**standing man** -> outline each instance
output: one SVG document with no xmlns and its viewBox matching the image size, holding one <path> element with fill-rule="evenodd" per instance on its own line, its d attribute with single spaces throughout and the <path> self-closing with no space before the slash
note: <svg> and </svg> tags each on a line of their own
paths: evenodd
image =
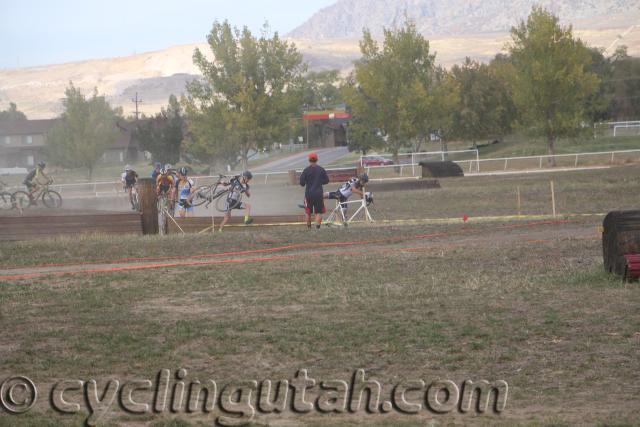
<svg viewBox="0 0 640 427">
<path fill-rule="evenodd" d="M 309 165 L 303 171 L 300 177 L 300 185 L 305 187 L 305 195 L 304 206 L 306 215 L 307 227 L 311 229 L 311 214 L 314 213 L 315 215 L 316 228 L 319 229 L 322 221 L 322 216 L 326 211 L 323 199 L 323 188 L 322 186 L 329 183 L 329 179 L 325 169 L 317 164 L 318 156 L 314 151 L 308 154 Z"/>
</svg>

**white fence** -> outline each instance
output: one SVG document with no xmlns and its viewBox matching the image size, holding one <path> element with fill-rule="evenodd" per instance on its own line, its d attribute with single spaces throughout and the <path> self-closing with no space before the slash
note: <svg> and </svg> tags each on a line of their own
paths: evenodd
<svg viewBox="0 0 640 427">
<path fill-rule="evenodd" d="M 607 135 L 615 137 L 623 135 L 625 136 L 636 135 L 640 135 L 640 121 L 626 121 L 604 122 L 594 124 L 594 138 Z M 625 131 L 620 134 L 619 130 L 626 130 L 628 129 L 633 129 L 635 130 L 632 132 Z"/>
<path fill-rule="evenodd" d="M 640 149 L 599 152 L 511 157 L 484 159 L 477 158 L 465 160 L 453 160 L 468 174 L 486 172 L 543 170 L 547 168 L 550 159 L 554 159 L 558 168 L 572 168 L 631 163 L 640 163 Z M 120 181 L 60 184 L 54 184 L 50 187 L 59 192 L 65 197 L 75 198 L 125 195 Z M 367 166 L 364 168 L 372 180 L 384 179 L 419 177 L 421 173 L 421 169 L 416 161 L 397 164 L 374 166 Z M 289 180 L 289 171 L 274 171 L 272 172 L 257 172 L 253 174 L 255 184 L 287 184 Z M 193 176 L 196 186 L 210 184 L 218 179 L 219 175 Z M 354 169 L 352 167 L 332 168 L 339 170 Z M 477 153 L 477 150 L 461 150 L 460 153 L 473 151 Z M 17 190 L 17 187 L 10 187 L 7 191 Z M 429 152 L 430 155 L 443 152 Z M 424 153 L 411 153 L 417 156 Z"/>
</svg>

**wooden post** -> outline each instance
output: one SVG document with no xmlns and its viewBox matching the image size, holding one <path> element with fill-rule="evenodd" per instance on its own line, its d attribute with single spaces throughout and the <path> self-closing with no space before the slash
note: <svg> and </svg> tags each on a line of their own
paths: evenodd
<svg viewBox="0 0 640 427">
<path fill-rule="evenodd" d="M 517 197 L 517 209 L 518 215 L 521 215 L 521 199 L 520 190 L 519 186 L 516 187 Z"/>
<path fill-rule="evenodd" d="M 555 219 L 556 215 L 556 208 L 555 197 L 554 186 L 554 182 L 552 179 L 550 182 L 551 193 L 552 205 L 552 210 L 553 216 Z"/>
<path fill-rule="evenodd" d="M 138 187 L 142 217 L 143 235 L 153 234 L 158 234 L 159 232 L 156 187 L 155 179 L 149 178 L 142 178 L 138 180 Z"/>
</svg>

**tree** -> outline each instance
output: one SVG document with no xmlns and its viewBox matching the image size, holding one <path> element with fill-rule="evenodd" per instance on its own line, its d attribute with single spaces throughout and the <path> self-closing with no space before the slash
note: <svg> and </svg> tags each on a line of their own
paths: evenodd
<svg viewBox="0 0 640 427">
<path fill-rule="evenodd" d="M 586 101 L 598 88 L 599 80 L 596 74 L 588 71 L 592 56 L 580 39 L 573 39 L 572 27 L 563 27 L 559 25 L 559 19 L 539 6 L 534 6 L 526 21 L 521 21 L 519 25 L 511 30 L 512 43 L 509 48 L 515 70 L 514 77 L 514 101 L 519 111 L 522 126 L 536 136 L 544 136 L 547 142 L 549 154 L 555 154 L 555 143 L 558 137 L 572 136 L 579 133 L 587 119 Z M 555 166 L 555 158 L 549 157 L 550 164 Z"/>
<path fill-rule="evenodd" d="M 430 95 L 433 87 L 434 67 L 435 55 L 429 54 L 429 42 L 418 33 L 414 24 L 408 21 L 401 29 L 384 29 L 384 41 L 381 49 L 368 30 L 364 30 L 363 38 L 360 42 L 362 57 L 355 65 L 354 75 L 357 87 L 351 94 L 349 102 L 355 117 L 361 117 L 362 121 L 371 125 L 379 131 L 385 142 L 386 147 L 393 155 L 397 164 L 399 150 L 413 139 L 424 137 L 425 123 L 418 124 L 414 119 L 433 105 Z M 422 96 L 416 97 L 419 92 Z"/>
<path fill-rule="evenodd" d="M 629 57 L 626 46 L 621 46 L 616 51 L 610 60 L 611 68 L 611 78 L 607 83 L 608 90 L 612 98 L 611 111 L 611 117 L 617 120 L 637 120 L 640 116 L 640 58 Z"/>
<path fill-rule="evenodd" d="M 480 139 L 499 138 L 503 136 L 510 130 L 513 105 L 507 87 L 493 71 L 495 67 L 474 61 L 467 57 L 461 66 L 455 65 L 450 72 L 459 89 L 459 98 L 455 110 L 453 119 L 455 132 L 455 136 L 463 140 L 475 142 Z"/>
<path fill-rule="evenodd" d="M 162 108 L 160 113 L 156 114 L 153 118 L 140 121 L 137 126 L 134 132 L 134 138 L 140 142 L 140 147 L 151 153 L 154 160 L 163 163 L 177 163 L 180 159 L 181 147 L 184 137 L 185 122 L 183 116 L 181 106 L 174 94 L 170 95 L 167 108 Z"/>
<path fill-rule="evenodd" d="M 17 109 L 17 105 L 15 103 L 11 102 L 8 110 L 0 111 L 0 121 L 6 121 L 4 122 L 13 121 L 19 121 L 28 120 L 25 114 Z"/>
<path fill-rule="evenodd" d="M 225 23 L 215 22 L 207 40 L 213 56 L 211 61 L 197 48 L 194 54 L 194 62 L 203 74 L 204 81 L 194 81 L 187 85 L 188 96 L 185 102 L 188 121 L 195 123 L 216 123 L 224 128 L 213 131 L 210 125 L 195 127 L 194 138 L 199 139 L 198 145 L 220 145 L 225 152 L 231 145 L 245 168 L 250 150 L 262 148 L 268 143 L 287 135 L 290 116 L 299 109 L 299 100 L 294 95 L 300 93 L 294 88 L 300 85 L 305 67 L 302 63 L 302 56 L 296 49 L 294 45 L 280 39 L 277 32 L 269 39 L 266 26 L 261 38 L 254 37 L 246 26 L 241 32 Z M 222 151 L 211 146 L 205 150 L 212 153 Z M 215 140 L 202 140 L 202 138 L 217 135 Z M 221 115 L 217 119 L 212 114 Z"/>
<path fill-rule="evenodd" d="M 119 135 L 116 122 L 121 114 L 121 109 L 112 109 L 103 96 L 99 96 L 95 88 L 91 98 L 87 99 L 78 88 L 71 83 L 65 91 L 65 97 L 62 102 L 64 110 L 60 118 L 50 131 L 47 140 L 47 151 L 48 157 L 53 163 L 69 168 L 86 168 L 90 180 L 95 165 L 109 146 L 115 142 Z"/>
</svg>

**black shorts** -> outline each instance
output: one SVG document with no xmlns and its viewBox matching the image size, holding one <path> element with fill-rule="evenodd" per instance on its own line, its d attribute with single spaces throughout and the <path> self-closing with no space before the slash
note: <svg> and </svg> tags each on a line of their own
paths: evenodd
<svg viewBox="0 0 640 427">
<path fill-rule="evenodd" d="M 235 199 L 226 198 L 228 199 L 225 201 L 224 212 L 227 213 L 234 209 L 242 210 L 246 207 L 244 203 L 245 202 L 239 202 Z"/>
<path fill-rule="evenodd" d="M 305 209 L 306 214 L 324 214 L 326 211 L 324 204 L 323 197 L 317 198 L 311 198 L 305 197 L 304 203 Z"/>
<path fill-rule="evenodd" d="M 328 199 L 331 199 L 338 200 L 341 204 L 347 201 L 347 198 L 339 191 L 335 191 L 333 192 L 329 192 L 328 195 Z"/>
<path fill-rule="evenodd" d="M 35 188 L 36 188 L 36 184 L 35 184 L 31 181 L 24 181 L 24 184 L 30 192 L 32 190 Z"/>
</svg>

